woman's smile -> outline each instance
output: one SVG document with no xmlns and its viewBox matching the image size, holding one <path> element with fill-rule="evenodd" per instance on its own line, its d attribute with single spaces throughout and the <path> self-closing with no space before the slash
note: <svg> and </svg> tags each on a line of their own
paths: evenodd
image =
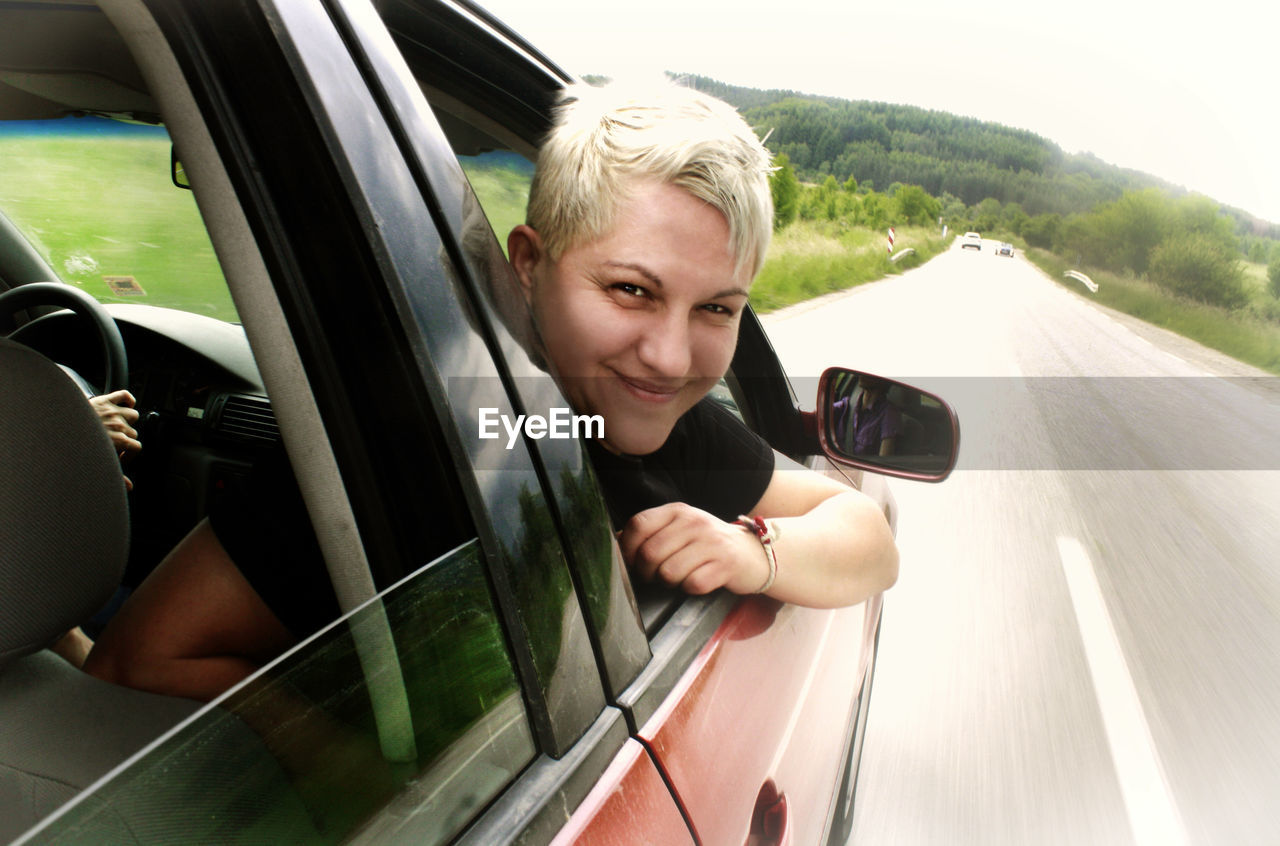
<svg viewBox="0 0 1280 846">
<path fill-rule="evenodd" d="M 682 386 L 678 384 L 674 385 L 664 385 L 641 379 L 632 378 L 618 372 L 614 371 L 620 384 L 634 396 L 642 401 L 660 403 L 674 401 L 678 396 Z"/>
</svg>

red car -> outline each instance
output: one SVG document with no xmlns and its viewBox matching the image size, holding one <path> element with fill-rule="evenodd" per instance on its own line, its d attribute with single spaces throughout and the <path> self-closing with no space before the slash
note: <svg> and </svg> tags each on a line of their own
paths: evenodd
<svg viewBox="0 0 1280 846">
<path fill-rule="evenodd" d="M 507 271 L 499 239 L 521 216 L 534 152 L 565 74 L 480 9 L 455 1 L 104 0 L 101 4 L 0 0 L 0 315 L 13 329 L 0 343 L 0 439 L 8 472 L 31 482 L 4 499 L 3 620 L 23 620 L 0 640 L 0 839 L 27 842 L 710 843 L 844 841 L 848 831 L 881 614 L 881 599 L 827 612 L 721 593 L 701 598 L 630 583 L 581 443 L 523 437 L 509 449 L 475 438 L 479 410 L 553 407 L 565 400 L 504 326 L 497 283 Z M 250 467 L 286 454 L 340 601 L 341 617 L 208 705 L 149 694 L 92 679 L 44 647 L 113 597 L 128 592 L 212 505 L 252 483 Z M 757 319 L 748 312 L 722 399 L 778 450 L 863 486 L 895 521 L 895 506 L 877 472 L 940 480 L 953 465 L 959 429 L 942 401 L 896 386 L 935 446 L 899 460 L 843 454 L 829 407 L 857 374 L 832 371 L 814 413 L 803 413 Z M 87 394 L 128 386 L 144 415 L 128 510 L 116 494 L 82 503 L 78 486 L 97 466 L 65 441 L 84 400 L 62 373 L 27 354 L 32 348 L 72 370 Z M 102 527 L 130 520 L 129 551 Z"/>
</svg>

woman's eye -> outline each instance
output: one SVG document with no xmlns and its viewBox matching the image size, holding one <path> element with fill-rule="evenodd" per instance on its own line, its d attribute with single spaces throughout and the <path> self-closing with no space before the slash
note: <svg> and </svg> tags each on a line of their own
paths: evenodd
<svg viewBox="0 0 1280 846">
<path fill-rule="evenodd" d="M 704 311 L 717 316 L 728 317 L 732 317 L 735 312 L 728 307 L 720 304 L 711 303 L 701 307 Z"/>
<path fill-rule="evenodd" d="M 611 286 L 612 290 L 616 291 L 629 297 L 643 297 L 648 295 L 648 291 L 642 286 L 632 283 L 616 283 Z"/>
</svg>

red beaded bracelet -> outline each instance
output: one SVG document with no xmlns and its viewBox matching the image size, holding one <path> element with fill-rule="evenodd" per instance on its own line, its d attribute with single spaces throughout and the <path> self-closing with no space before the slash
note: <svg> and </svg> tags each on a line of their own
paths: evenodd
<svg viewBox="0 0 1280 846">
<path fill-rule="evenodd" d="M 778 564 L 775 550 L 773 543 L 777 535 L 762 517 L 758 516 L 752 517 L 741 514 L 735 522 L 753 534 L 760 542 L 765 552 L 768 568 L 768 576 L 764 584 L 755 593 L 765 593 L 772 587 L 776 579 Z"/>
</svg>

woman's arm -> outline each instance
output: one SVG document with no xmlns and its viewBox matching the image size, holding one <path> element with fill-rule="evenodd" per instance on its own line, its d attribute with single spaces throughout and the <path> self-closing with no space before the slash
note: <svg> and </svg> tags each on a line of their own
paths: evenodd
<svg viewBox="0 0 1280 846">
<path fill-rule="evenodd" d="M 803 467 L 777 453 L 776 464 L 768 488 L 749 516 L 765 517 L 777 536 L 773 543 L 777 561 L 776 577 L 767 594 L 779 600 L 814 607 L 836 607 L 855 604 L 895 584 L 898 570 L 898 554 L 889 525 L 875 502 L 861 493 Z M 684 503 L 673 503 L 637 513 L 624 528 L 620 538 L 623 556 L 639 574 L 699 594 L 723 587 L 735 593 L 756 593 L 768 580 L 769 561 L 761 542 L 748 530 Z"/>
<path fill-rule="evenodd" d="M 778 563 L 776 581 L 767 594 L 780 600 L 817 607 L 836 607 L 858 603 L 894 585 L 898 574 L 898 552 L 887 519 L 875 502 L 864 494 L 806 468 L 777 453 L 773 479 L 752 514 L 766 518 L 778 537 L 773 541 Z"/>
</svg>

